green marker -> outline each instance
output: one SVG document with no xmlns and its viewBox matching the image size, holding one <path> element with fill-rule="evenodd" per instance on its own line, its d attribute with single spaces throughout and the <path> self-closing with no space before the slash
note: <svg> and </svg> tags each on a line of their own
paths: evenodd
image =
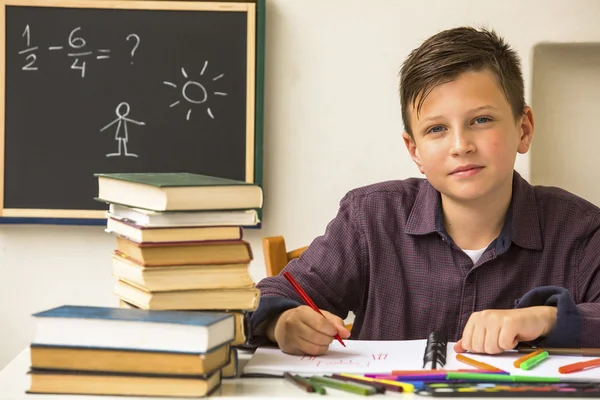
<svg viewBox="0 0 600 400">
<path fill-rule="evenodd" d="M 348 392 L 367 396 L 368 395 L 372 395 L 376 393 L 376 389 L 372 386 L 369 386 L 358 383 L 352 383 L 348 381 L 344 381 L 318 376 L 313 376 L 309 378 L 310 383 L 314 385 L 321 385 Z"/>
<path fill-rule="evenodd" d="M 465 380 L 485 382 L 513 382 L 536 383 L 557 383 L 561 381 L 561 378 L 551 377 L 529 376 L 516 375 L 488 374 L 471 373 L 453 372 L 448 372 L 446 379 L 449 380 Z"/>
<path fill-rule="evenodd" d="M 520 368 L 523 370 L 527 370 L 531 369 L 536 366 L 543 361 L 548 358 L 549 354 L 547 351 L 545 351 L 521 363 Z"/>
</svg>

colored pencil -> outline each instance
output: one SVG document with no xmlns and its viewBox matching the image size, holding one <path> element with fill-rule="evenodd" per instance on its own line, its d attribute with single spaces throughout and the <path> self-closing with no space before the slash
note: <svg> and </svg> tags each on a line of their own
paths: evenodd
<svg viewBox="0 0 600 400">
<path fill-rule="evenodd" d="M 283 275 L 290 283 L 293 287 L 296 292 L 300 295 L 305 303 L 314 310 L 324 317 L 324 316 L 320 310 L 316 305 L 310 298 L 291 275 L 287 270 Z M 341 344 L 345 347 L 346 346 L 337 332 L 334 337 Z"/>
<path fill-rule="evenodd" d="M 351 382 L 329 378 L 321 376 L 311 376 L 309 380 L 311 384 L 319 384 L 324 386 L 331 387 L 336 389 L 345 391 L 351 393 L 363 395 L 369 395 L 376 394 L 376 390 L 374 387 L 365 385 L 360 383 Z"/>
<path fill-rule="evenodd" d="M 491 371 L 503 371 L 503 370 L 483 362 L 478 361 L 468 357 L 462 354 L 456 354 L 456 359 L 460 362 L 473 366 L 479 369 Z"/>
<path fill-rule="evenodd" d="M 587 361 L 578 362 L 566 365 L 559 367 L 559 372 L 564 374 L 569 373 L 577 372 L 585 369 L 599 367 L 600 365 L 600 358 Z"/>
<path fill-rule="evenodd" d="M 345 373 L 342 373 L 341 376 L 345 378 L 350 378 L 355 379 L 359 381 L 366 381 L 366 382 L 379 384 L 385 386 L 387 390 L 393 391 L 396 392 L 402 392 L 404 388 L 400 385 L 393 384 L 389 384 L 378 382 L 375 379 L 366 377 L 361 375 L 357 375 Z"/>
<path fill-rule="evenodd" d="M 326 389 L 321 385 L 316 384 L 312 384 L 308 379 L 301 376 L 295 373 L 294 378 L 299 381 L 307 384 L 312 386 L 314 389 L 314 391 L 322 395 L 323 395 L 327 394 Z"/>
<path fill-rule="evenodd" d="M 365 379 L 360 379 L 352 377 L 342 375 L 338 374 L 334 374 L 330 376 L 325 376 L 335 379 L 348 381 L 352 382 L 361 383 L 372 387 L 375 388 L 376 392 L 381 394 L 385 393 L 387 387 L 383 384 L 372 381 L 369 381 Z"/>
<path fill-rule="evenodd" d="M 536 356 L 544 351 L 542 348 L 538 349 L 521 357 L 514 361 L 513 365 L 517 368 L 519 368 L 522 362 L 523 362 L 531 358 Z"/>
<path fill-rule="evenodd" d="M 284 372 L 284 379 L 292 383 L 296 386 L 302 389 L 307 392 L 315 392 L 315 388 L 309 383 L 297 378 L 289 373 L 288 372 Z"/>
</svg>

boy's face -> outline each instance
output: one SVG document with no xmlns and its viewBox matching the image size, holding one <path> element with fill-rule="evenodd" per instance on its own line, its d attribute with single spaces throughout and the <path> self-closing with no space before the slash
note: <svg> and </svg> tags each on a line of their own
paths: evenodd
<svg viewBox="0 0 600 400">
<path fill-rule="evenodd" d="M 424 101 L 419 116 L 413 108 L 410 113 L 413 138 L 405 132 L 403 136 L 408 150 L 419 169 L 442 195 L 442 199 L 463 202 L 491 199 L 499 195 L 510 195 L 512 188 L 512 176 L 517 152 L 524 153 L 528 151 L 533 133 L 533 117 L 529 107 L 515 120 L 510 105 L 494 75 L 486 70 L 478 72 L 465 72 L 453 81 L 435 87 Z"/>
</svg>

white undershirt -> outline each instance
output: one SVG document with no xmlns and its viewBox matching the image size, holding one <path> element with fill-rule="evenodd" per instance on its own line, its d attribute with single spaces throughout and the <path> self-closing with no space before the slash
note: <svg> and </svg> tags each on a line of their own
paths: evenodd
<svg viewBox="0 0 600 400">
<path fill-rule="evenodd" d="M 472 260 L 474 264 L 476 264 L 483 254 L 487 247 L 476 250 L 470 250 L 462 249 L 463 252 L 469 256 Z"/>
</svg>

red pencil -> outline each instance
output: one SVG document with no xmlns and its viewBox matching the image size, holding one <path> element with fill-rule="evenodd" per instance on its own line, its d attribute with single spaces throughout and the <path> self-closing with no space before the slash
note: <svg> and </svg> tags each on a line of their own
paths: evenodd
<svg viewBox="0 0 600 400">
<path fill-rule="evenodd" d="M 324 316 L 319 309 L 315 304 L 308 296 L 300 286 L 291 275 L 287 270 L 283 275 L 290 283 L 298 294 L 299 294 L 307 305 L 320 314 L 324 317 Z M 345 347 L 346 347 L 338 333 L 333 337 L 336 339 Z"/>
</svg>

